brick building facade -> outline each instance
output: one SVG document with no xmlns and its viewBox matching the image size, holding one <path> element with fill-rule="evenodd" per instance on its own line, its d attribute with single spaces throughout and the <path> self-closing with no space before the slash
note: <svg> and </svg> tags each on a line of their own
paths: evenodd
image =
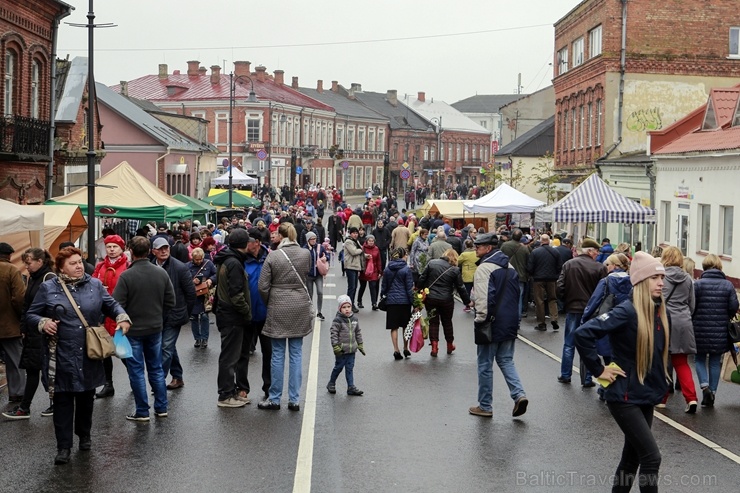
<svg viewBox="0 0 740 493">
<path fill-rule="evenodd" d="M 39 203 L 45 200 L 48 166 L 51 159 L 51 143 L 52 69 L 54 62 L 54 42 L 59 21 L 71 13 L 72 7 L 58 0 L 7 0 L 0 5 L 0 100 L 0 198 L 20 203 Z"/>
</svg>

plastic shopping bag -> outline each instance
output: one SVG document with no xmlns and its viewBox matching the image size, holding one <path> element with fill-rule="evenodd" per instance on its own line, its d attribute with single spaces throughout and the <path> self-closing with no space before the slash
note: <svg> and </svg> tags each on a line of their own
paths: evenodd
<svg viewBox="0 0 740 493">
<path fill-rule="evenodd" d="M 133 353 L 131 345 L 127 337 L 123 333 L 121 329 L 117 329 L 114 334 L 113 340 L 115 348 L 115 355 L 121 359 L 129 358 L 133 356 Z"/>
<path fill-rule="evenodd" d="M 409 346 L 410 351 L 415 353 L 420 351 L 424 345 L 424 340 L 421 327 L 421 321 L 417 319 L 415 322 Z"/>
</svg>

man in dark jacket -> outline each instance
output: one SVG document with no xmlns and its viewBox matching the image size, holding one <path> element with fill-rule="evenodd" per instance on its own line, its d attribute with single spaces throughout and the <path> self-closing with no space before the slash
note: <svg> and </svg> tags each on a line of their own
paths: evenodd
<svg viewBox="0 0 740 493">
<path fill-rule="evenodd" d="M 450 229 L 449 233 L 447 236 L 446 241 L 457 253 L 459 256 L 463 250 L 463 245 L 462 241 L 460 237 L 456 236 L 456 232 L 454 229 Z"/>
<path fill-rule="evenodd" d="M 344 220 L 339 214 L 335 213 L 330 216 L 328 220 L 327 227 L 327 234 L 330 239 L 330 243 L 333 249 L 336 251 L 337 245 L 338 242 L 342 241 L 343 235 L 344 224 Z M 341 207 L 338 207 L 339 211 L 341 211 Z"/>
<path fill-rule="evenodd" d="M 249 241 L 247 248 L 247 254 L 244 264 L 248 279 L 251 303 L 251 320 L 249 330 L 251 337 L 250 353 L 255 351 L 257 340 L 259 340 L 262 353 L 262 376 L 263 384 L 262 388 L 266 400 L 268 397 L 268 393 L 271 382 L 271 338 L 261 333 L 266 320 L 267 308 L 259 293 L 258 282 L 265 259 L 269 253 L 269 249 L 264 245 Z M 247 388 L 247 393 L 251 390 Z"/>
<path fill-rule="evenodd" d="M 176 303 L 175 291 L 167 273 L 149 262 L 150 244 L 147 238 L 137 236 L 131 239 L 130 248 L 133 263 L 121 274 L 112 295 L 123 307 L 131 320 L 132 325 L 127 334 L 134 354 L 125 361 L 136 406 L 135 412 L 126 419 L 137 421 L 149 421 L 149 401 L 144 371 L 146 366 L 155 400 L 154 407 L 156 417 L 167 417 L 168 402 L 166 390 L 165 374 L 162 367 L 162 332 L 165 313 L 175 307 Z"/>
<path fill-rule="evenodd" d="M 513 416 L 521 416 L 526 412 L 528 401 L 513 361 L 515 343 L 519 326 L 519 317 L 514 311 L 506 308 L 516 305 L 519 291 L 519 280 L 515 269 L 510 265 L 508 257 L 498 249 L 498 240 L 495 234 L 487 233 L 478 236 L 475 241 L 476 255 L 480 258 L 474 279 L 474 295 L 471 305 L 476 308 L 474 324 L 476 335 L 478 366 L 478 395 L 479 405 L 469 409 L 470 414 L 485 417 L 492 417 L 492 397 L 493 383 L 492 366 L 495 359 L 510 390 L 510 395 L 514 401 Z M 479 333 L 484 335 L 479 339 Z"/>
<path fill-rule="evenodd" d="M 540 238 L 540 246 L 531 251 L 528 262 L 528 271 L 533 281 L 533 288 L 536 310 L 537 330 L 546 331 L 545 316 L 545 295 L 547 299 L 553 331 L 559 330 L 558 319 L 558 309 L 556 301 L 556 283 L 561 269 L 560 256 L 550 245 L 550 237 L 544 233 Z"/>
<path fill-rule="evenodd" d="M 216 316 L 217 326 L 221 336 L 221 353 L 219 357 L 219 368 L 217 380 L 219 395 L 217 405 L 221 407 L 242 407 L 250 402 L 248 395 L 249 386 L 247 378 L 247 370 L 251 340 L 249 325 L 252 311 L 249 281 L 244 264 L 247 258 L 248 244 L 252 242 L 259 243 L 258 239 L 251 237 L 244 229 L 236 229 L 228 236 L 229 248 L 223 250 L 216 255 L 214 262 L 217 267 L 217 291 Z"/>
<path fill-rule="evenodd" d="M 183 244 L 182 239 L 182 232 L 179 230 L 174 230 L 172 236 L 175 243 L 171 246 L 170 253 L 171 257 L 175 258 L 181 262 L 186 263 L 190 260 L 190 255 L 187 246 Z"/>
<path fill-rule="evenodd" d="M 566 314 L 564 341 L 560 374 L 558 382 L 569 384 L 571 379 L 575 347 L 574 333 L 580 324 L 585 309 L 599 281 L 607 275 L 607 267 L 595 261 L 598 255 L 599 245 L 595 240 L 586 237 L 581 246 L 581 254 L 564 264 L 557 282 L 558 295 L 563 301 Z M 588 371 L 582 378 L 585 387 L 591 387 L 595 386 Z"/>
<path fill-rule="evenodd" d="M 386 226 L 384 221 L 381 219 L 376 222 L 376 228 L 373 229 L 371 234 L 375 237 L 375 244 L 380 251 L 381 263 L 382 264 L 381 271 L 385 269 L 387 263 L 388 251 L 391 242 L 392 234 L 392 230 Z"/>
<path fill-rule="evenodd" d="M 170 256 L 170 246 L 166 239 L 160 237 L 154 240 L 152 251 L 155 257 L 152 263 L 163 268 L 167 272 L 175 292 L 176 304 L 174 308 L 165 312 L 164 327 L 162 334 L 162 366 L 165 378 L 170 371 L 172 372 L 172 379 L 166 388 L 170 390 L 184 387 L 183 371 L 176 348 L 181 326 L 189 321 L 189 317 L 196 300 L 194 284 L 186 264 Z"/>
<path fill-rule="evenodd" d="M 523 232 L 517 228 L 512 233 L 512 239 L 503 243 L 500 250 L 508 257 L 512 267 L 516 270 L 519 278 L 519 321 L 521 321 L 522 316 L 526 316 L 526 306 L 523 301 L 529 277 L 527 269 L 530 253 L 529 249 L 526 245 L 521 243 Z"/>
<path fill-rule="evenodd" d="M 3 242 L 0 246 L 0 312 L 2 316 L 0 320 L 0 349 L 5 355 L 9 396 L 9 402 L 20 402 L 23 397 L 26 380 L 25 372 L 20 372 L 19 365 L 23 347 L 21 333 L 21 317 L 23 309 L 24 297 L 26 288 L 18 268 L 10 262 L 10 257 L 15 251 L 10 244 Z"/>
</svg>

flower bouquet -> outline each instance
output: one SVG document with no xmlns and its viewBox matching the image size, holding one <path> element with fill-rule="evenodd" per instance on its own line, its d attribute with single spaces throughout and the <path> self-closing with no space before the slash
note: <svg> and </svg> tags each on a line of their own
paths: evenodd
<svg viewBox="0 0 740 493">
<path fill-rule="evenodd" d="M 418 352 L 424 346 L 424 340 L 428 338 L 429 324 L 429 319 L 434 316 L 434 309 L 424 317 L 422 311 L 426 297 L 430 290 L 426 288 L 414 292 L 412 305 L 414 309 L 410 320 L 404 331 L 404 339 L 409 342 L 409 349 L 413 352 Z"/>
</svg>

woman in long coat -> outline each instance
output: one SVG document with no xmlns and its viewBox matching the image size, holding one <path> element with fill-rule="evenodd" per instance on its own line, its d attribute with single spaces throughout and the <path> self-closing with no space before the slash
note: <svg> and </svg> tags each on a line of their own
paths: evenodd
<svg viewBox="0 0 740 493">
<path fill-rule="evenodd" d="M 73 439 L 73 432 L 79 436 L 79 448 L 84 451 L 91 449 L 90 437 L 95 389 L 104 383 L 105 379 L 102 361 L 89 359 L 86 350 L 86 330 L 64 290 L 65 286 L 84 317 L 89 324 L 96 324 L 103 315 L 114 318 L 125 334 L 130 326 L 130 320 L 120 304 L 109 295 L 102 283 L 84 272 L 84 263 L 80 249 L 69 247 L 60 250 L 54 261 L 59 276 L 42 284 L 26 316 L 26 324 L 30 327 L 36 327 L 52 340 L 45 358 L 44 370 L 54 401 L 54 424 L 57 442 L 57 454 L 54 463 L 60 465 L 69 462 Z"/>
<path fill-rule="evenodd" d="M 281 238 L 278 249 L 269 253 L 263 265 L 258 284 L 259 293 L 267 306 L 267 317 L 262 333 L 271 338 L 272 346 L 271 369 L 271 383 L 268 399 L 258 404 L 259 409 L 279 410 L 283 389 L 283 380 L 286 352 L 286 345 L 289 357 L 288 408 L 293 411 L 299 411 L 299 401 L 302 378 L 302 339 L 313 331 L 312 305 L 306 286 L 306 277 L 310 267 L 310 253 L 296 242 L 297 232 L 291 223 L 286 222 L 280 225 L 278 232 Z"/>
</svg>

